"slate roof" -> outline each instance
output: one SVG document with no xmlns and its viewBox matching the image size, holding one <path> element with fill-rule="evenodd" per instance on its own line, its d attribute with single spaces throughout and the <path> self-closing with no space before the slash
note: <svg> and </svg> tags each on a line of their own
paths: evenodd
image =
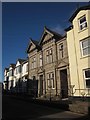
<svg viewBox="0 0 90 120">
<path fill-rule="evenodd" d="M 16 65 L 12 63 L 11 62 L 10 67 L 15 68 Z"/>
<path fill-rule="evenodd" d="M 31 37 L 30 40 L 30 41 L 26 51 L 27 51 L 28 54 L 30 48 L 31 42 L 32 41 L 36 47 L 36 49 L 40 50 L 41 48 L 40 44 L 39 46 L 39 41 L 35 40 L 34 41 Z"/>
<path fill-rule="evenodd" d="M 51 33 L 55 36 L 60 37 L 62 37 L 62 35 L 50 29 L 45 26 L 45 29 Z"/>
<path fill-rule="evenodd" d="M 24 59 L 18 59 L 17 61 L 21 62 L 19 63 L 21 64 L 27 60 Z"/>
<path fill-rule="evenodd" d="M 79 11 L 84 10 L 90 10 L 90 4 L 88 5 L 79 7 L 72 15 L 69 19 L 70 22 L 74 21 L 73 20 L 79 12 Z"/>
</svg>

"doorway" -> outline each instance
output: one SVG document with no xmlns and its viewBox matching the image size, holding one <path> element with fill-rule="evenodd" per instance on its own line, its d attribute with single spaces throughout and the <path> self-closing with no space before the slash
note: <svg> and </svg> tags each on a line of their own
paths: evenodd
<svg viewBox="0 0 90 120">
<path fill-rule="evenodd" d="M 61 92 L 61 97 L 63 98 L 67 98 L 68 96 L 68 86 L 67 73 L 67 69 L 63 69 L 65 70 L 60 70 L 60 77 L 61 89 L 60 94 Z"/>
</svg>

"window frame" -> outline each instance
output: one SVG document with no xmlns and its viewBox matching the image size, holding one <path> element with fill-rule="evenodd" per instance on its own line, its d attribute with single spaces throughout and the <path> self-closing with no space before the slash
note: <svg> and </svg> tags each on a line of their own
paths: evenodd
<svg viewBox="0 0 90 120">
<path fill-rule="evenodd" d="M 87 28 L 87 22 L 86 15 L 81 16 L 78 20 L 79 27 L 79 31 L 81 31 Z M 80 20 L 84 18 L 85 16 L 86 21 L 85 21 L 81 23 L 80 24 Z M 86 23 L 86 27 L 83 27 L 81 30 L 81 26 L 85 25 Z"/>
<path fill-rule="evenodd" d="M 59 59 L 63 59 L 64 57 L 64 47 L 63 43 L 60 43 L 59 46 Z M 60 47 L 63 46 L 62 48 Z"/>
<path fill-rule="evenodd" d="M 90 41 L 90 37 L 86 38 L 85 39 L 80 41 L 81 54 L 82 57 L 85 57 L 90 55 L 90 53 L 88 51 L 88 55 L 87 53 L 85 56 L 83 50 L 87 48 L 88 50 L 89 51 L 90 47 L 89 43 L 86 47 L 83 48 L 83 42 L 86 41 Z"/>
<path fill-rule="evenodd" d="M 47 73 L 47 81 L 48 89 L 50 85 L 51 87 L 49 88 L 54 89 L 55 89 L 55 83 L 54 76 L 54 72 L 51 72 Z"/>
<path fill-rule="evenodd" d="M 39 54 L 39 62 L 40 68 L 43 64 L 43 59 L 42 54 Z"/>
<path fill-rule="evenodd" d="M 89 80 L 90 80 L 90 77 L 87 78 L 85 74 L 86 73 L 84 72 L 89 70 L 90 72 L 90 68 L 86 68 L 88 69 L 84 69 L 83 72 L 84 78 L 85 86 L 87 89 L 90 88 L 90 84 L 89 86 L 87 86 L 86 81 Z"/>
<path fill-rule="evenodd" d="M 46 53 L 46 62 L 48 63 L 52 63 L 53 61 L 53 52 L 52 48 L 51 48 L 47 50 Z"/>
</svg>

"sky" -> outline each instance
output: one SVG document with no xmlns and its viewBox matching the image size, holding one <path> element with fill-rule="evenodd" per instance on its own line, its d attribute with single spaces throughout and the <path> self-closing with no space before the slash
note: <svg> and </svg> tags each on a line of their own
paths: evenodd
<svg viewBox="0 0 90 120">
<path fill-rule="evenodd" d="M 34 39 L 35 40 L 40 40 L 41 37 L 43 32 L 44 26 L 47 26 L 48 28 L 61 34 L 64 34 L 64 29 L 68 27 L 70 24 L 68 20 L 76 9 L 77 9 L 78 5 L 80 6 L 88 4 L 89 3 L 79 3 L 69 2 L 65 3 L 61 2 L 55 3 L 56 2 L 44 3 L 37 3 L 25 2 L 14 2 L 12 3 L 8 2 L 2 4 L 2 82 L 3 80 L 3 75 L 4 69 L 5 67 L 9 67 L 10 63 L 16 63 L 17 59 L 19 58 L 26 59 L 27 57 L 27 55 L 26 50 L 29 43 L 30 38 Z"/>
</svg>

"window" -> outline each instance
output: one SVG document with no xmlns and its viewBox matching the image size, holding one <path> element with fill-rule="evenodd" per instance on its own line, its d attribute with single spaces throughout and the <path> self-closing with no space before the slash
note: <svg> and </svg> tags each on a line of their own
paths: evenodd
<svg viewBox="0 0 90 120">
<path fill-rule="evenodd" d="M 59 57 L 60 59 L 64 57 L 63 50 L 63 43 L 59 45 Z"/>
<path fill-rule="evenodd" d="M 36 58 L 34 58 L 36 57 L 32 58 L 32 69 L 35 68 L 36 68 Z"/>
<path fill-rule="evenodd" d="M 52 49 L 49 50 L 50 54 L 50 63 L 52 63 L 53 62 L 52 57 Z"/>
<path fill-rule="evenodd" d="M 86 88 L 90 88 L 90 68 L 85 70 L 84 71 L 84 77 L 86 84 Z"/>
<path fill-rule="evenodd" d="M 40 56 L 40 66 L 42 66 L 42 55 L 40 54 L 39 58 Z"/>
<path fill-rule="evenodd" d="M 28 63 L 26 66 L 26 72 L 28 72 Z"/>
<path fill-rule="evenodd" d="M 46 55 L 47 63 L 49 63 L 49 50 L 47 50 Z"/>
<path fill-rule="evenodd" d="M 54 85 L 54 73 L 51 73 L 51 80 L 52 88 L 56 87 Z"/>
<path fill-rule="evenodd" d="M 79 26 L 80 30 L 82 30 L 87 27 L 86 15 L 85 17 L 85 15 L 79 19 Z"/>
<path fill-rule="evenodd" d="M 52 49 L 48 49 L 50 50 L 47 50 L 46 55 L 47 63 L 52 63 L 53 62 Z"/>
<path fill-rule="evenodd" d="M 52 71 L 51 73 L 47 73 L 47 80 L 48 88 L 54 88 L 55 87 L 54 84 L 54 73 Z"/>
<path fill-rule="evenodd" d="M 9 76 L 13 76 L 13 70 L 10 70 L 9 72 Z"/>
<path fill-rule="evenodd" d="M 20 65 L 16 67 L 16 74 L 23 72 L 22 71 L 21 65 Z"/>
<path fill-rule="evenodd" d="M 90 37 L 82 41 L 81 42 L 81 48 L 82 56 L 85 56 L 90 55 Z"/>
</svg>

